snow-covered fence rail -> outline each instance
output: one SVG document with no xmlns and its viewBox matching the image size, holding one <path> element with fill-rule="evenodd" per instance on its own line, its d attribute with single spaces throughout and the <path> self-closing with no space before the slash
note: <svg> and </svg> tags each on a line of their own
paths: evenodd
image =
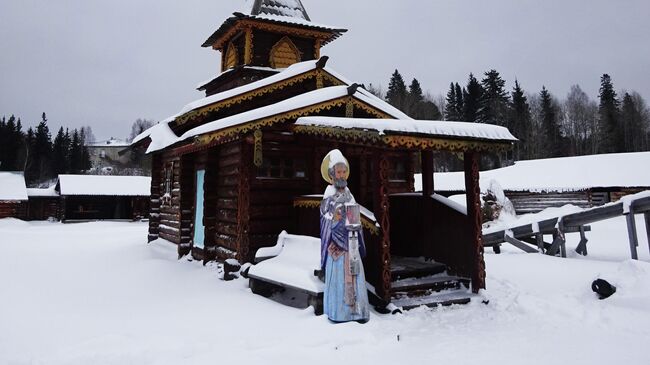
<svg viewBox="0 0 650 365">
<path fill-rule="evenodd" d="M 494 248 L 495 252 L 500 252 L 501 243 L 506 242 L 527 252 L 544 252 L 550 255 L 560 254 L 566 258 L 566 233 L 580 233 L 581 238 L 576 250 L 580 254 L 587 255 L 587 239 L 584 233 L 590 230 L 589 224 L 622 216 L 626 216 L 631 255 L 632 259 L 638 259 L 637 247 L 638 241 L 635 218 L 635 214 L 644 214 L 646 234 L 650 243 L 650 190 L 625 197 L 621 201 L 561 216 L 541 220 L 526 224 L 506 228 L 484 234 L 483 238 L 484 246 Z M 552 234 L 554 238 L 552 243 L 543 242 L 543 234 Z"/>
</svg>

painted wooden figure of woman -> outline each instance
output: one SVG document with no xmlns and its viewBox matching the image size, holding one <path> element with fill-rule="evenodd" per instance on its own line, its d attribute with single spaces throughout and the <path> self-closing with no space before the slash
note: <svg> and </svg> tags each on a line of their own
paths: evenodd
<svg viewBox="0 0 650 365">
<path fill-rule="evenodd" d="M 326 156 L 321 166 L 321 172 L 324 179 L 330 183 L 325 192 L 320 211 L 321 215 L 321 268 L 325 274 L 324 305 L 324 312 L 331 321 L 338 322 L 354 321 L 365 322 L 369 320 L 369 307 L 363 265 L 359 257 L 365 256 L 365 246 L 361 232 L 353 233 L 346 223 L 345 215 L 346 205 L 355 204 L 355 200 L 347 186 L 347 180 L 349 176 L 349 164 L 340 151 L 335 149 Z"/>
</svg>

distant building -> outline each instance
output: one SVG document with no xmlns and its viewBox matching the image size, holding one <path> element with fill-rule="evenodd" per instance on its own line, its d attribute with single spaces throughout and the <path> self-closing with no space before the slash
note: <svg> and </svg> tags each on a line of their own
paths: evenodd
<svg viewBox="0 0 650 365">
<path fill-rule="evenodd" d="M 139 176 L 107 176 L 85 175 L 60 175 L 55 190 L 60 196 L 60 221 L 78 220 L 123 219 L 135 220 L 147 217 L 149 209 L 149 202 L 151 178 Z"/>
<path fill-rule="evenodd" d="M 22 172 L 0 172 L 0 218 L 14 217 L 15 218 L 23 219 L 27 218 L 28 200 L 27 191 L 24 176 Z"/>
<path fill-rule="evenodd" d="M 86 144 L 89 154 L 91 165 L 91 173 L 105 175 L 148 175 L 150 170 L 150 165 L 149 158 L 141 158 L 144 156 L 136 155 L 134 150 L 129 149 L 130 143 L 125 140 L 122 140 L 111 137 L 110 139 Z"/>
<path fill-rule="evenodd" d="M 518 161 L 512 166 L 492 170 L 482 171 L 480 175 L 480 186 L 483 193 L 487 191 L 493 180 L 497 182 L 507 198 L 511 200 L 517 214 L 536 213 L 549 207 L 559 207 L 570 204 L 584 208 L 597 206 L 617 201 L 623 196 L 650 189 L 650 152 L 638 152 L 568 157 Z M 436 181 L 435 191 L 443 196 L 447 196 L 465 193 L 464 172 L 451 172 L 449 173 L 435 173 Z M 421 190 L 421 175 L 416 175 L 415 190 Z"/>
</svg>

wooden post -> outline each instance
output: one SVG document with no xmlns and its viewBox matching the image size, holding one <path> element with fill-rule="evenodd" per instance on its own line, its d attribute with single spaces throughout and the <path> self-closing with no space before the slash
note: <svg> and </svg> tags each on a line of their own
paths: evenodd
<svg viewBox="0 0 650 365">
<path fill-rule="evenodd" d="M 536 240 L 539 251 L 539 252 L 543 254 L 545 251 L 544 247 L 544 243 L 543 234 L 541 233 L 536 233 Z"/>
<path fill-rule="evenodd" d="M 576 249 L 576 252 L 586 257 L 588 253 L 587 248 L 587 243 L 588 241 L 585 234 L 585 230 L 584 226 L 580 226 L 579 228 L 580 232 L 580 241 Z"/>
<path fill-rule="evenodd" d="M 482 225 L 480 195 L 479 174 L 479 155 L 475 152 L 466 152 L 464 155 L 464 166 L 465 182 L 467 205 L 468 227 L 471 233 L 471 240 L 468 255 L 468 259 L 471 269 L 471 273 L 472 291 L 477 294 L 480 289 L 485 289 L 485 274 L 484 249 L 482 239 Z"/>
<path fill-rule="evenodd" d="M 646 212 L 644 213 L 645 223 L 646 228 L 647 242 L 650 250 L 650 212 Z"/>
<path fill-rule="evenodd" d="M 629 241 L 631 253 L 631 258 L 638 261 L 637 245 L 638 247 L 638 239 L 636 230 L 636 226 L 634 214 L 631 209 L 630 212 L 626 215 L 628 234 Z"/>
<path fill-rule="evenodd" d="M 381 227 L 381 238 L 379 250 L 379 260 L 380 284 L 376 289 L 377 295 L 387 303 L 391 301 L 391 287 L 392 281 L 390 269 L 391 264 L 390 241 L 390 227 L 389 204 L 388 187 L 389 163 L 385 153 L 381 150 L 377 150 L 373 159 L 376 167 L 374 176 L 377 186 L 375 190 L 374 205 L 374 212 Z"/>
<path fill-rule="evenodd" d="M 431 196 L 434 191 L 433 166 L 434 162 L 433 156 L 433 152 L 429 150 L 421 151 L 422 180 L 422 190 L 423 196 Z"/>
</svg>

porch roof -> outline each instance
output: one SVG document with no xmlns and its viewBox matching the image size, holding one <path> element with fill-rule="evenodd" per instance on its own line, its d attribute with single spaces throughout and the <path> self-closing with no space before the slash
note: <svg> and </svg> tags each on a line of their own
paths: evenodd
<svg viewBox="0 0 650 365">
<path fill-rule="evenodd" d="M 480 151 L 509 149 L 517 139 L 510 132 L 507 128 L 495 125 L 461 122 L 412 120 L 400 119 L 372 119 L 329 117 L 302 117 L 297 120 L 294 128 L 295 132 L 363 144 L 378 145 L 395 148 L 447 150 L 461 152 L 473 150 Z"/>
</svg>

